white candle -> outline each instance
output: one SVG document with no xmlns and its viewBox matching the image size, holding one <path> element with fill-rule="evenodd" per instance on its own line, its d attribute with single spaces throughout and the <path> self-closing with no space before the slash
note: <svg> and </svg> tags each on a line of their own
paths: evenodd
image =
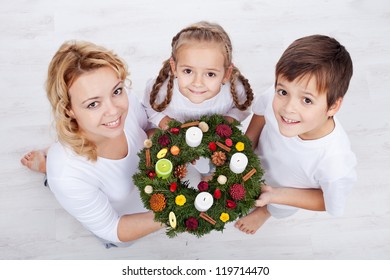
<svg viewBox="0 0 390 280">
<path fill-rule="evenodd" d="M 201 192 L 196 196 L 194 204 L 196 209 L 201 212 L 204 212 L 208 210 L 213 204 L 214 199 L 212 195 L 210 193 L 206 192 Z"/>
<path fill-rule="evenodd" d="M 229 168 L 230 166 L 231 171 L 237 174 L 238 174 L 242 173 L 245 169 L 248 163 L 248 159 L 246 155 L 242 153 L 235 153 L 231 158 Z"/>
<path fill-rule="evenodd" d="M 202 140 L 203 134 L 200 128 L 196 127 L 190 127 L 186 132 L 186 142 L 188 146 L 192 147 L 196 147 L 200 145 Z"/>
</svg>

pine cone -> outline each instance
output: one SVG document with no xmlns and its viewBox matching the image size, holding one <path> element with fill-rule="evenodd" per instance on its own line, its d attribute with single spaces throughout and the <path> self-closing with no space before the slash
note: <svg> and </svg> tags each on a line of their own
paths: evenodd
<svg viewBox="0 0 390 280">
<path fill-rule="evenodd" d="M 187 174 L 187 169 L 185 165 L 180 165 L 178 166 L 177 166 L 174 172 L 174 176 L 179 179 L 183 179 Z"/>
<path fill-rule="evenodd" d="M 225 153 L 221 151 L 216 151 L 218 152 L 214 152 L 212 156 L 212 163 L 217 166 L 221 166 L 225 163 L 226 159 L 226 157 Z"/>
</svg>

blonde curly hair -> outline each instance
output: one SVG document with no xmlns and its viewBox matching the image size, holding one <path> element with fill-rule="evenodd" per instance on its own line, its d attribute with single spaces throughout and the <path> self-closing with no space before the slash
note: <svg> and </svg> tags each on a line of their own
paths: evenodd
<svg viewBox="0 0 390 280">
<path fill-rule="evenodd" d="M 63 144 L 70 147 L 79 155 L 84 156 L 89 160 L 96 161 L 97 157 L 97 152 L 95 143 L 87 139 L 75 119 L 70 116 L 69 111 L 71 108 L 71 101 L 69 93 L 69 89 L 77 78 L 83 74 L 102 67 L 109 67 L 117 73 L 119 79 L 125 81 L 129 75 L 126 63 L 113 52 L 105 48 L 86 41 L 68 41 L 63 43 L 52 59 L 48 69 L 48 74 L 46 84 L 46 93 L 52 107 L 58 139 Z"/>
</svg>

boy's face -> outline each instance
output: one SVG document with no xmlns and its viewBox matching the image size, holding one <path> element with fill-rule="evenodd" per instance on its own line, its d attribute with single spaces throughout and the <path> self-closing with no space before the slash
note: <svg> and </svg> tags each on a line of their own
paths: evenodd
<svg viewBox="0 0 390 280">
<path fill-rule="evenodd" d="M 331 108 L 327 108 L 327 98 L 325 93 L 318 92 L 317 88 L 316 77 L 305 76 L 290 82 L 281 75 L 277 79 L 275 94 L 273 101 L 273 110 L 278 123 L 280 133 L 284 136 L 289 137 L 299 136 L 302 140 L 311 140 L 318 139 L 327 135 L 334 129 L 334 122 L 332 117 L 338 110 L 341 104 L 341 99 L 336 102 Z"/>
</svg>

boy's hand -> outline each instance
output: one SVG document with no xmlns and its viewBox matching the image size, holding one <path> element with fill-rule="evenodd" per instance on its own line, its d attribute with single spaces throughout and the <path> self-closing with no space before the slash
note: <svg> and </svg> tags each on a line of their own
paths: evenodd
<svg viewBox="0 0 390 280">
<path fill-rule="evenodd" d="M 255 202 L 256 207 L 262 207 L 270 203 L 273 195 L 273 187 L 272 187 L 268 185 L 263 185 L 262 187 L 262 191 L 259 197 Z"/>
</svg>

